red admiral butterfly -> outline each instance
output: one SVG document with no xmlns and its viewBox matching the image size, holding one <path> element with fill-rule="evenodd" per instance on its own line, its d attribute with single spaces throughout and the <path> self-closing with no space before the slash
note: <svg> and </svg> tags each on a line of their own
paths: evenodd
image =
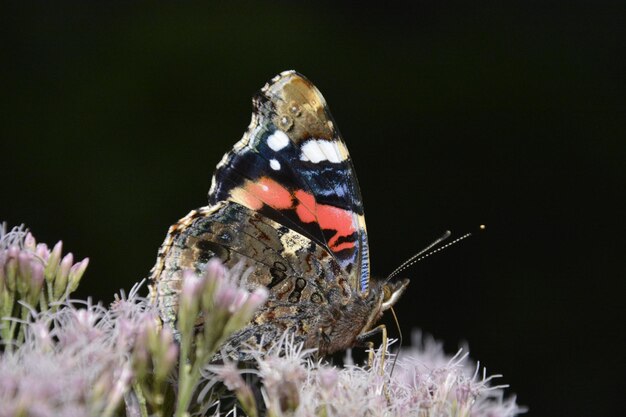
<svg viewBox="0 0 626 417">
<path fill-rule="evenodd" d="M 219 257 L 226 266 L 232 267 L 241 263 L 252 270 L 247 282 L 251 287 L 261 285 L 269 288 L 269 299 L 247 326 L 230 337 L 223 347 L 230 357 L 242 359 L 245 355 L 237 350 L 244 344 L 265 348 L 287 331 L 293 332 L 295 341 L 304 343 L 305 348 L 317 348 L 321 356 L 354 346 L 371 330 L 382 314 L 395 303 L 408 284 L 408 280 L 392 282 L 370 280 L 368 243 L 361 195 L 351 160 L 344 142 L 336 128 L 324 98 L 313 84 L 295 71 L 286 71 L 272 79 L 253 99 L 252 121 L 243 137 L 217 166 L 209 193 L 209 205 L 193 211 L 170 228 L 152 272 L 153 285 L 151 291 L 164 322 L 174 324 L 183 270 L 189 268 L 201 273 L 211 257 Z"/>
</svg>

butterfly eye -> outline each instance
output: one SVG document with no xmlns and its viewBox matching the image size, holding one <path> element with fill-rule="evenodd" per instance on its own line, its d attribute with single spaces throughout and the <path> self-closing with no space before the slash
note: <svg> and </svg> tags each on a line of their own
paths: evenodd
<svg viewBox="0 0 626 417">
<path fill-rule="evenodd" d="M 383 288 L 383 302 L 386 302 L 391 298 L 392 292 L 388 285 L 384 285 Z"/>
</svg>

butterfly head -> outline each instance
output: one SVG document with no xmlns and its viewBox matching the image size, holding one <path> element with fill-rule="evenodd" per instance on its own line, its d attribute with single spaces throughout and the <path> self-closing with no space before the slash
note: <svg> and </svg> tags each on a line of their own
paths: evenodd
<svg viewBox="0 0 626 417">
<path fill-rule="evenodd" d="M 406 289 L 409 283 L 409 279 L 405 279 L 392 282 L 388 282 L 376 280 L 372 280 L 370 289 L 365 298 L 365 302 L 368 306 L 369 316 L 366 323 L 361 332 L 362 333 L 367 331 L 374 327 L 374 326 L 382 316 L 383 312 L 391 308 L 398 300 Z"/>
<path fill-rule="evenodd" d="M 404 279 L 399 281 L 391 282 L 387 282 L 382 285 L 383 299 L 381 306 L 381 310 L 385 311 L 392 307 L 395 304 L 406 289 L 409 283 L 409 279 Z"/>
</svg>

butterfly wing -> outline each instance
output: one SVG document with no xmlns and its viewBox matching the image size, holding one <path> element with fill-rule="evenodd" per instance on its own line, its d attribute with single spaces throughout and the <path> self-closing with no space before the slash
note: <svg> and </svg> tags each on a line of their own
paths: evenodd
<svg viewBox="0 0 626 417">
<path fill-rule="evenodd" d="M 361 297 L 354 297 L 347 281 L 334 257 L 322 247 L 304 236 L 268 218 L 259 212 L 230 201 L 224 201 L 212 206 L 192 211 L 171 228 L 161 249 L 153 273 L 154 282 L 152 290 L 163 321 L 174 326 L 184 270 L 190 269 L 200 273 L 206 269 L 206 265 L 211 258 L 218 257 L 228 268 L 243 268 L 250 272 L 245 281 L 250 287 L 262 285 L 269 289 L 269 298 L 264 307 L 254 317 L 251 323 L 235 334 L 223 345 L 222 350 L 237 359 L 247 359 L 246 353 L 240 349 L 242 345 L 256 346 L 260 350 L 277 340 L 287 329 L 291 330 L 295 343 L 304 343 L 306 347 L 315 347 L 324 353 L 324 343 L 320 339 L 320 329 L 329 329 L 338 314 L 333 306 L 343 306 L 354 303 L 364 305 Z M 364 315 L 360 315 L 357 319 L 350 320 L 350 325 L 363 326 Z M 200 318 L 196 325 L 203 324 Z"/>
<path fill-rule="evenodd" d="M 335 126 L 325 100 L 315 86 L 295 71 L 287 71 L 274 78 L 253 98 L 254 110 L 251 124 L 241 140 L 224 157 L 216 169 L 209 194 L 209 203 L 214 205 L 222 201 L 235 202 L 255 211 L 320 245 L 340 266 L 351 288 L 362 293 L 366 293 L 369 280 L 369 255 L 362 200 L 354 169 L 345 144 Z"/>
<path fill-rule="evenodd" d="M 184 270 L 189 268 L 201 274 L 212 257 L 219 257 L 226 266 L 249 268 L 246 284 L 251 287 L 262 285 L 270 289 L 268 301 L 255 315 L 250 323 L 231 337 L 223 346 L 229 356 L 244 359 L 241 347 L 247 344 L 263 348 L 289 330 L 295 342 L 317 349 L 322 355 L 353 346 L 358 335 L 370 328 L 382 312 L 383 293 L 379 284 L 369 289 L 369 256 L 362 201 L 354 170 L 346 146 L 335 127 L 323 97 L 311 83 L 299 74 L 289 71 L 279 75 L 264 87 L 253 100 L 255 110 L 248 130 L 230 153 L 226 154 L 216 169 L 209 194 L 209 206 L 193 211 L 171 227 L 152 271 L 151 297 L 156 303 L 164 322 L 174 326 Z"/>
</svg>

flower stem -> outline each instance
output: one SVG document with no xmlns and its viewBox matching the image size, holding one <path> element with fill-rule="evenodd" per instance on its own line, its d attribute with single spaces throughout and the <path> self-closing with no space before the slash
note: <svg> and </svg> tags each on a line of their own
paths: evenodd
<svg viewBox="0 0 626 417">
<path fill-rule="evenodd" d="M 191 383 L 191 379 L 192 367 L 190 363 L 185 363 L 180 367 L 179 378 L 179 389 L 176 408 L 175 417 L 185 417 L 189 414 L 187 411 L 191 400 L 192 390 L 190 387 Z"/>
<path fill-rule="evenodd" d="M 133 385 L 133 392 L 134 390 L 136 397 L 137 395 L 138 402 L 140 409 L 141 417 L 147 417 L 149 416 L 146 404 L 146 400 L 143 394 L 143 390 L 138 382 L 134 382 Z M 155 414 L 159 416 L 163 415 L 160 413 Z"/>
</svg>

